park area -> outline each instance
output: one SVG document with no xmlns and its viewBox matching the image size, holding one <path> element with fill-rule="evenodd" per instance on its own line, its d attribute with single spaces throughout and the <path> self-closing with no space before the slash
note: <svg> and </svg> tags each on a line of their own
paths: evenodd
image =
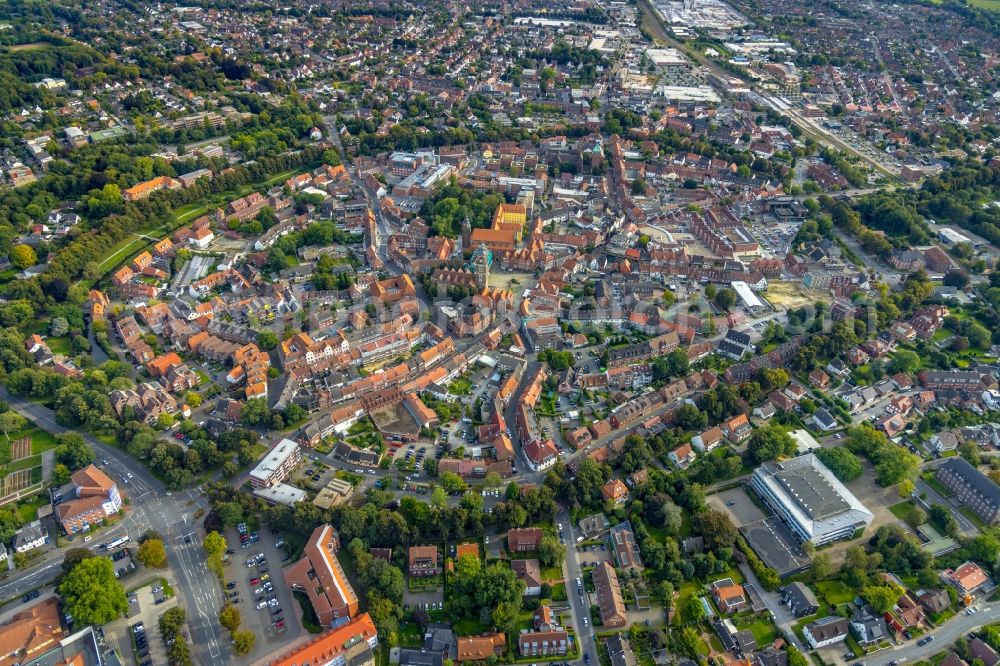
<svg viewBox="0 0 1000 666">
<path fill-rule="evenodd" d="M 174 210 L 169 220 L 161 225 L 141 230 L 124 239 L 115 246 L 103 257 L 98 260 L 99 269 L 102 275 L 107 274 L 122 262 L 138 253 L 158 240 L 199 217 L 207 214 L 235 199 L 245 196 L 253 191 L 272 186 L 304 171 L 304 168 L 287 171 L 260 182 L 243 185 L 237 190 L 216 194 L 202 201 L 185 205 Z"/>
</svg>

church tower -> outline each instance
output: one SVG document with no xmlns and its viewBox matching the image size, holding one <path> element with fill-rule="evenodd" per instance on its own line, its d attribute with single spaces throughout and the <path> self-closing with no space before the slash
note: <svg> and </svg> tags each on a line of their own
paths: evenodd
<svg viewBox="0 0 1000 666">
<path fill-rule="evenodd" d="M 489 273 L 492 254 L 485 244 L 481 244 L 475 251 L 473 258 L 473 267 L 477 286 L 480 291 L 486 288 L 489 283 Z"/>
</svg>

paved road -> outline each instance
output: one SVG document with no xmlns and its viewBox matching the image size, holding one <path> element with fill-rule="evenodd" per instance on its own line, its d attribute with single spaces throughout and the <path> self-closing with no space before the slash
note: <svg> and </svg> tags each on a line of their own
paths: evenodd
<svg viewBox="0 0 1000 666">
<path fill-rule="evenodd" d="M 950 499 L 942 497 L 935 489 L 925 482 L 921 477 L 916 480 L 916 486 L 917 496 L 926 495 L 926 501 L 928 505 L 938 504 L 950 508 L 961 532 L 967 536 L 974 536 L 980 532 L 973 523 L 959 510 L 958 505 L 952 503 Z"/>
<path fill-rule="evenodd" d="M 169 563 L 178 581 L 182 604 L 188 611 L 188 630 L 197 663 L 226 664 L 232 662 L 229 646 L 217 618 L 219 603 L 211 603 L 218 599 L 217 583 L 206 566 L 199 536 L 195 538 L 193 512 L 208 507 L 208 502 L 195 490 L 168 494 L 161 482 L 144 466 L 117 448 L 108 445 L 87 433 L 64 427 L 56 422 L 53 411 L 43 406 L 12 395 L 0 386 L 0 399 L 4 400 L 16 411 L 50 433 L 79 432 L 95 450 L 98 464 L 119 486 L 130 502 L 125 516 L 117 525 L 100 533 L 100 540 L 127 534 L 134 539 L 150 528 L 165 536 Z M 0 584 L 0 599 L 6 599 L 53 582 L 59 573 L 64 552 L 54 549 L 41 564 Z M 187 545 L 182 537 L 192 534 L 192 543 Z"/>
<path fill-rule="evenodd" d="M 576 539 L 573 522 L 567 509 L 561 507 L 556 514 L 557 523 L 562 523 L 566 544 L 566 556 L 564 564 L 565 586 L 568 599 L 574 619 L 574 625 L 579 643 L 581 656 L 577 661 L 582 664 L 583 654 L 589 653 L 592 660 L 596 660 L 598 654 L 595 635 L 593 626 L 584 626 L 584 618 L 589 618 L 590 602 L 585 600 L 588 595 L 585 589 L 583 598 L 578 594 L 576 580 L 582 577 L 578 556 L 578 552 L 575 547 Z"/>
<path fill-rule="evenodd" d="M 866 666 L 885 666 L 891 661 L 897 660 L 905 657 L 910 662 L 920 661 L 946 649 L 958 638 L 1000 619 L 1000 603 L 995 603 L 991 605 L 978 604 L 983 607 L 975 614 L 970 616 L 962 612 L 929 635 L 933 635 L 935 640 L 923 646 L 918 646 L 915 640 L 869 657 L 864 662 Z"/>
<path fill-rule="evenodd" d="M 794 631 L 793 625 L 797 620 L 786 605 L 782 605 L 779 593 L 775 592 L 768 592 L 760 582 L 752 569 L 747 565 L 743 564 L 738 567 L 748 582 L 753 584 L 771 615 L 775 623 L 779 628 L 786 639 L 790 641 L 801 652 L 806 652 L 801 642 Z"/>
</svg>

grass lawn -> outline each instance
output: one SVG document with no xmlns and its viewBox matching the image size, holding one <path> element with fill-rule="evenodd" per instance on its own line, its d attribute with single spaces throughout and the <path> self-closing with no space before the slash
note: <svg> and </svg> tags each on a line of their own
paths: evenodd
<svg viewBox="0 0 1000 666">
<path fill-rule="evenodd" d="M 118 441 L 116 436 L 111 434 L 106 433 L 94 434 L 97 439 L 110 446 L 118 447 L 119 445 Z"/>
<path fill-rule="evenodd" d="M 25 437 L 31 437 L 32 443 L 32 447 L 31 451 L 32 455 L 37 455 L 53 448 L 57 445 L 54 435 L 38 427 L 31 427 L 20 431 L 9 434 L 8 441 L 12 442 Z"/>
<path fill-rule="evenodd" d="M 919 523 L 916 507 L 908 501 L 904 501 L 888 507 L 891 513 L 901 520 L 907 523 L 910 527 L 915 529 Z"/>
<path fill-rule="evenodd" d="M 830 605 L 835 606 L 852 601 L 856 595 L 855 590 L 851 589 L 841 581 L 836 579 L 817 582 L 814 586 L 819 593 Z"/>
<path fill-rule="evenodd" d="M 338 554 L 338 559 L 346 577 L 354 589 L 359 589 L 359 582 L 355 560 L 349 551 L 340 551 Z M 367 595 L 359 595 L 359 612 L 365 612 L 368 608 L 368 600 Z"/>
<path fill-rule="evenodd" d="M 41 465 L 41 455 L 33 455 L 28 457 L 15 461 L 3 466 L 4 473 L 8 473 L 21 470 L 28 469 Z"/>
<path fill-rule="evenodd" d="M 561 567 L 545 567 L 541 569 L 541 576 L 544 581 L 559 581 L 563 580 L 563 575 Z"/>
<path fill-rule="evenodd" d="M 1000 0 L 969 0 L 969 4 L 976 7 L 993 11 L 1000 11 Z"/>
<path fill-rule="evenodd" d="M 320 624 L 317 616 L 308 597 L 305 593 L 298 590 L 293 590 L 293 595 L 298 602 L 302 612 L 302 620 L 303 626 L 310 634 L 318 634 L 322 632 L 323 628 Z"/>
<path fill-rule="evenodd" d="M 68 356 L 72 354 L 72 349 L 69 338 L 64 336 L 59 337 L 47 337 L 46 342 L 53 354 Z"/>
<path fill-rule="evenodd" d="M 151 242 L 147 240 L 133 235 L 125 238 L 112 248 L 109 252 L 98 264 L 99 271 L 107 272 L 118 263 L 123 260 L 130 254 L 132 250 L 138 251 L 147 244 Z"/>
<path fill-rule="evenodd" d="M 110 250 L 98 263 L 100 271 L 105 274 L 127 258 L 148 246 L 152 245 L 154 241 L 139 236 L 139 234 L 156 238 L 170 233 L 187 222 L 209 212 L 223 203 L 244 196 L 252 191 L 262 189 L 285 180 L 295 174 L 305 171 L 307 169 L 294 169 L 277 175 L 262 182 L 246 184 L 235 191 L 220 193 L 212 196 L 206 201 L 191 203 L 176 209 L 168 221 L 161 225 L 140 230 L 125 238 Z"/>
<path fill-rule="evenodd" d="M 419 648 L 423 646 L 423 633 L 419 624 L 404 622 L 400 624 L 399 635 L 400 646 L 407 647 Z"/>
<path fill-rule="evenodd" d="M 260 459 L 270 449 L 266 444 L 262 442 L 258 442 L 251 446 L 251 452 L 252 456 L 255 461 Z"/>
<path fill-rule="evenodd" d="M 759 616 L 749 627 L 755 638 L 758 645 L 764 646 L 773 643 L 778 636 L 778 632 L 777 628 L 771 620 L 766 616 Z"/>
<path fill-rule="evenodd" d="M 20 518 L 23 522 L 28 523 L 37 519 L 37 509 L 47 503 L 47 499 L 43 494 L 24 500 L 18 504 L 17 511 Z"/>
<path fill-rule="evenodd" d="M 480 634 L 490 629 L 490 627 L 482 623 L 476 618 L 464 618 L 454 623 L 453 628 L 457 636 L 471 636 Z"/>
<path fill-rule="evenodd" d="M 693 533 L 693 525 L 691 516 L 689 512 L 684 512 L 682 515 L 682 521 L 679 533 L 678 538 L 681 539 L 691 536 Z"/>
<path fill-rule="evenodd" d="M 943 497 L 949 497 L 953 494 L 946 488 L 934 477 L 932 473 L 928 472 L 922 475 L 923 480 L 931 487 Z"/>
<path fill-rule="evenodd" d="M 962 514 L 975 524 L 977 528 L 981 529 L 981 530 L 987 527 L 986 523 L 968 507 L 964 506 L 960 510 Z"/>
<path fill-rule="evenodd" d="M 698 582 L 689 580 L 684 582 L 678 591 L 678 595 L 673 605 L 674 608 L 681 610 L 687 608 L 687 604 L 691 597 L 696 595 L 701 586 Z"/>
</svg>

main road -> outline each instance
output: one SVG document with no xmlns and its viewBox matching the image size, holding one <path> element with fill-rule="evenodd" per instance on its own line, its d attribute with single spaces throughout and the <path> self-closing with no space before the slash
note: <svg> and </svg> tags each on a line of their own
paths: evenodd
<svg viewBox="0 0 1000 666">
<path fill-rule="evenodd" d="M 127 535 L 136 540 L 147 530 L 155 530 L 165 537 L 169 565 L 177 578 L 176 590 L 182 595 L 193 652 L 199 664 L 229 664 L 232 659 L 225 633 L 218 623 L 217 614 L 222 604 L 218 583 L 207 567 L 199 530 L 195 529 L 194 511 L 207 509 L 208 501 L 195 490 L 173 493 L 167 492 L 163 484 L 143 465 L 120 450 L 101 441 L 90 434 L 65 427 L 57 422 L 53 411 L 44 406 L 13 395 L 0 385 L 0 397 L 14 410 L 48 432 L 56 435 L 77 431 L 95 451 L 99 465 L 117 484 L 129 502 L 125 516 L 118 524 L 101 533 L 102 538 Z M 54 582 L 61 572 L 62 555 L 57 549 L 38 565 L 27 570 L 23 575 L 16 573 L 0 585 L 0 599 L 8 599 Z"/>
<path fill-rule="evenodd" d="M 935 637 L 933 641 L 922 646 L 912 641 L 889 650 L 885 650 L 864 659 L 865 666 L 886 666 L 891 662 L 903 659 L 913 662 L 924 660 L 935 654 L 946 650 L 958 638 L 1000 619 L 1000 603 L 986 606 L 973 615 L 966 615 L 964 611 L 955 616 L 940 627 L 926 635 Z"/>
<path fill-rule="evenodd" d="M 589 621 L 590 605 L 587 600 L 589 594 L 584 587 L 583 596 L 579 593 L 576 581 L 581 580 L 583 575 L 579 564 L 574 527 L 569 511 L 564 507 L 560 507 L 556 514 L 557 524 L 561 524 L 566 543 L 565 574 L 565 585 L 568 602 L 573 615 L 573 621 L 580 650 L 580 661 L 584 654 L 589 654 L 592 661 L 596 659 L 598 654 L 594 629 Z M 585 625 L 584 618 L 589 619 Z"/>
</svg>

